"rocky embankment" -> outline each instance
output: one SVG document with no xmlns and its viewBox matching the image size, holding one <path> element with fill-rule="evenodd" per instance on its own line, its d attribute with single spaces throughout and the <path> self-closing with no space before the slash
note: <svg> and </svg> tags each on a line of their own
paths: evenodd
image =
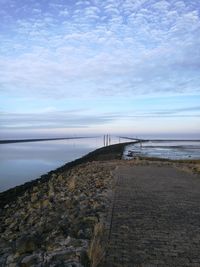
<svg viewBox="0 0 200 267">
<path fill-rule="evenodd" d="M 91 242 L 93 238 L 95 225 L 103 224 L 104 216 L 108 212 L 110 200 L 109 193 L 113 181 L 111 172 L 115 165 L 105 163 L 100 161 L 96 161 L 88 163 L 82 164 L 59 174 L 53 173 L 50 179 L 44 183 L 39 183 L 30 190 L 25 192 L 22 196 L 18 197 L 16 201 L 5 205 L 1 211 L 0 232 L 0 266 L 6 266 L 10 267 L 19 266 L 25 267 L 32 266 L 64 266 L 73 267 L 90 266 L 91 261 L 90 257 Z"/>
<path fill-rule="evenodd" d="M 54 173 L 59 174 L 76 166 L 85 163 L 95 161 L 108 160 L 121 159 L 126 144 L 131 144 L 134 142 L 129 142 L 131 143 L 125 143 L 117 144 L 101 148 L 91 152 L 81 158 L 77 159 L 62 166 L 55 170 L 43 175 L 38 179 L 33 180 L 24 184 L 10 189 L 4 192 L 0 193 L 0 209 L 4 207 L 5 205 L 15 201 L 17 197 L 21 196 L 26 192 L 32 190 L 33 187 L 38 185 L 38 183 L 47 183 Z"/>
<path fill-rule="evenodd" d="M 106 232 L 104 226 L 106 222 L 105 218 L 109 219 L 114 181 L 112 173 L 116 166 L 123 165 L 131 165 L 129 166 L 156 164 L 159 166 L 170 165 L 189 171 L 199 173 L 199 161 L 176 162 L 164 160 L 135 158 L 129 161 L 120 161 L 125 144 L 119 144 L 97 150 L 76 161 L 67 164 L 43 176 L 43 178 L 28 183 L 0 194 L 0 266 L 17 267 L 85 267 L 96 267 L 104 254 L 105 242 L 102 238 L 104 233 Z"/>
</svg>

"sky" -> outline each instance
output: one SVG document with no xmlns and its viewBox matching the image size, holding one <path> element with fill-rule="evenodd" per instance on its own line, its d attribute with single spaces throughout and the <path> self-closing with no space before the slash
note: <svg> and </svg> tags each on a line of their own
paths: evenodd
<svg viewBox="0 0 200 267">
<path fill-rule="evenodd" d="M 107 133 L 141 137 L 147 136 L 158 137 L 200 138 L 200 5 L 199 0 L 60 0 L 0 0 L 0 139 L 34 137 L 94 135 Z"/>
</svg>

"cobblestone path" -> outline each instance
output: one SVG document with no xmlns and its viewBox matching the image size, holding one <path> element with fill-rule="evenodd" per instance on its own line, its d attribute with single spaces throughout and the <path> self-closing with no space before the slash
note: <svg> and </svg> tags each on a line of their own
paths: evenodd
<svg viewBox="0 0 200 267">
<path fill-rule="evenodd" d="M 105 261 L 103 267 L 140 267 L 161 267 L 168 266 L 172 267 L 185 266 L 191 266 L 200 267 L 200 181 L 199 177 L 188 174 L 169 166 L 136 166 L 134 167 L 120 167 L 116 173 L 118 177 L 114 199 L 111 220 L 111 225 L 109 237 L 109 243 Z"/>
</svg>

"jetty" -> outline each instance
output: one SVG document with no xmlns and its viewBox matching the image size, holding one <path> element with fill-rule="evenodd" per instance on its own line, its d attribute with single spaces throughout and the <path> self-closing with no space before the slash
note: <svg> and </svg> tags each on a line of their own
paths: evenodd
<svg viewBox="0 0 200 267">
<path fill-rule="evenodd" d="M 133 142 L 102 147 L 45 175 L 40 178 L 4 192 L 0 194 L 0 266 L 60 266 L 69 267 L 73 266 L 82 267 L 181 267 L 185 266 L 194 267 L 200 267 L 200 206 L 200 160 L 175 161 L 162 159 L 137 157 L 131 160 L 123 160 L 122 156 L 125 146 Z"/>
</svg>

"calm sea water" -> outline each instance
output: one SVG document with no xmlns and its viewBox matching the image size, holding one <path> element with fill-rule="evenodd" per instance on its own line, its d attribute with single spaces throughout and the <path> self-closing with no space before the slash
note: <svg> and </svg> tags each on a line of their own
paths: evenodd
<svg viewBox="0 0 200 267">
<path fill-rule="evenodd" d="M 25 143 L 0 144 L 0 191 L 6 190 L 15 186 L 39 177 L 44 174 L 64 164 L 80 157 L 84 155 L 93 150 L 103 146 L 103 137 L 101 138 L 79 139 L 35 142 Z M 112 144 L 118 142 L 118 138 L 112 138 L 111 140 Z"/>
<path fill-rule="evenodd" d="M 103 138 L 99 138 L 81 139 L 48 141 L 24 143 L 0 144 L 0 191 L 3 191 L 39 177 L 43 174 L 59 167 L 66 163 L 78 158 L 98 148 L 103 146 Z M 133 151 L 133 156 L 141 155 L 149 157 L 157 157 L 175 159 L 200 159 L 200 142 L 148 142 L 142 144 L 142 147 L 138 144 L 127 146 L 124 153 L 125 159 L 129 151 Z M 111 137 L 111 143 L 114 144 L 119 142 L 118 138 Z"/>
<path fill-rule="evenodd" d="M 124 157 L 126 158 L 130 158 L 126 156 L 131 152 L 133 156 L 137 156 L 154 157 L 170 159 L 200 159 L 200 141 L 159 141 L 149 141 L 151 142 L 146 142 L 141 144 L 127 145 L 126 148 L 124 152 Z"/>
</svg>

